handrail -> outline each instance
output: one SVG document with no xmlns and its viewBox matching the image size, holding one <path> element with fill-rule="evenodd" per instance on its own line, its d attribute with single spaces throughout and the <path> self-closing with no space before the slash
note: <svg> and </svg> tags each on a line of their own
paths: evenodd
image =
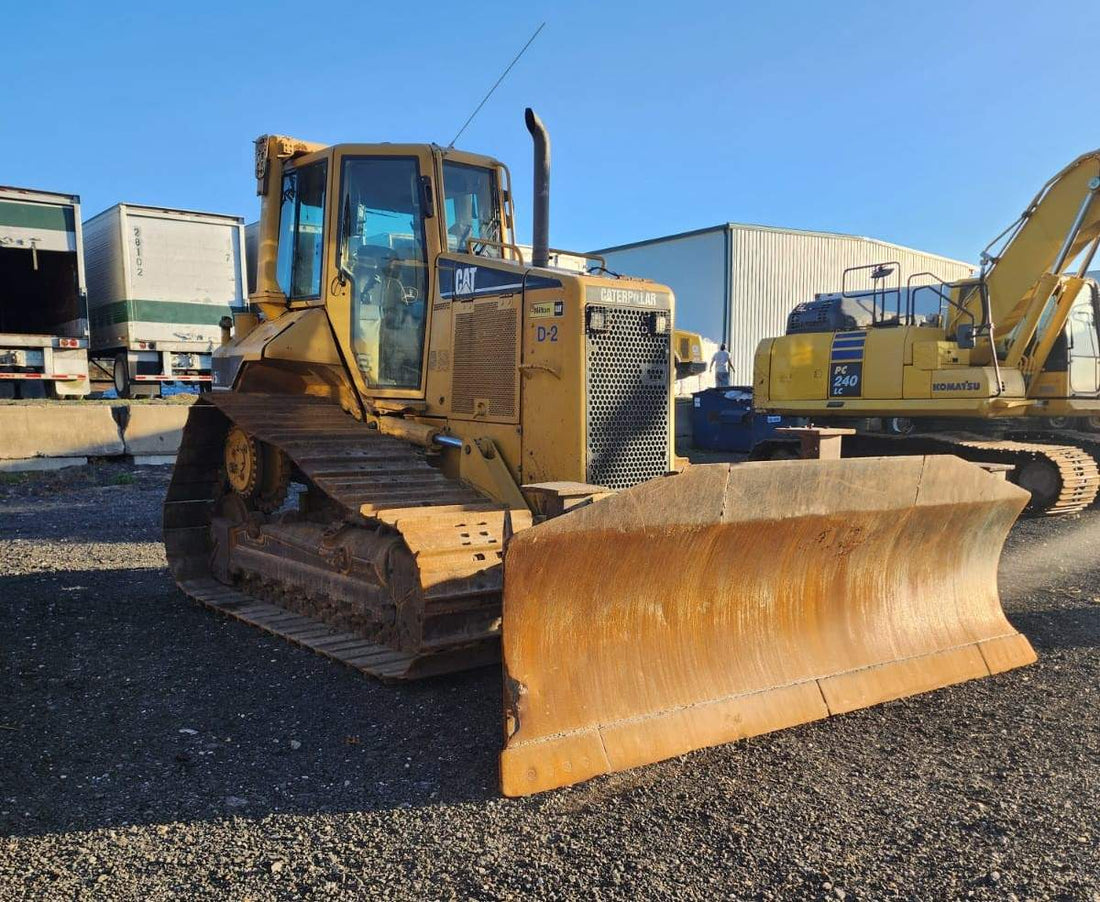
<svg viewBox="0 0 1100 902">
<path fill-rule="evenodd" d="M 474 248 L 489 246 L 510 250 L 514 253 L 516 258 L 521 265 L 526 265 L 525 260 L 519 245 L 511 242 L 504 242 L 486 238 L 472 238 L 466 238 L 466 252 L 475 256 L 482 255 Z M 574 251 L 551 247 L 547 249 L 551 256 L 558 255 L 565 255 L 574 256 L 582 259 L 596 261 L 601 269 L 606 270 L 606 257 L 596 253 Z"/>
<path fill-rule="evenodd" d="M 504 177 L 503 184 L 503 189 L 505 197 L 505 225 L 509 235 L 514 243 L 515 237 L 515 220 L 514 199 L 512 189 L 512 182 L 510 170 L 505 163 L 498 163 L 499 170 L 503 173 Z"/>
<path fill-rule="evenodd" d="M 588 252 L 582 252 L 549 247 L 548 252 L 552 255 L 566 255 L 573 256 L 588 260 L 593 260 L 598 262 L 600 268 L 606 270 L 606 258 L 600 254 Z"/>
<path fill-rule="evenodd" d="M 943 318 L 944 302 L 969 317 L 972 325 L 976 322 L 972 312 L 963 305 L 953 300 L 950 295 L 946 294 L 935 284 L 925 284 L 913 287 L 912 283 L 914 279 L 925 276 L 932 278 L 941 285 L 950 284 L 932 271 L 923 271 L 909 275 L 906 282 L 907 304 L 907 325 L 915 324 L 915 296 L 921 289 L 928 289 L 938 296 L 940 300 L 938 315 Z"/>
<path fill-rule="evenodd" d="M 466 252 L 471 255 L 478 256 L 482 255 L 474 249 L 476 245 L 483 248 L 487 246 L 498 247 L 502 250 L 509 250 L 513 252 L 520 265 L 525 265 L 524 257 L 518 245 L 510 242 L 506 242 L 485 238 L 466 238 Z"/>
<path fill-rule="evenodd" d="M 882 314 L 879 321 L 885 323 L 886 303 L 887 294 L 894 293 L 896 298 L 895 310 L 899 325 L 901 321 L 901 301 L 900 278 L 901 266 L 899 261 L 886 261 L 870 264 L 848 267 L 842 272 L 842 287 L 841 294 L 842 298 L 856 298 L 856 293 L 850 292 L 847 286 L 849 274 L 866 270 L 872 270 L 872 286 L 870 290 L 872 301 L 872 323 L 875 323 L 875 312 L 878 308 L 878 297 L 882 297 Z M 877 284 L 895 273 L 897 277 L 895 287 L 891 289 L 879 288 Z"/>
</svg>

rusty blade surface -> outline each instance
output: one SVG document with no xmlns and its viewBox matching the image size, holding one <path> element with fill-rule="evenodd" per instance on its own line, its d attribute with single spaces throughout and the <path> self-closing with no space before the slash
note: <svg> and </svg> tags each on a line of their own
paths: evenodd
<svg viewBox="0 0 1100 902">
<path fill-rule="evenodd" d="M 997 593 L 996 572 L 1004 537 L 1029 498 L 1026 492 L 953 456 L 930 456 L 703 465 L 648 483 L 516 534 L 506 553 L 503 638 L 506 742 L 501 759 L 502 790 L 512 796 L 542 791 L 685 753 L 1022 666 L 1036 660 L 1029 642 L 1006 621 Z"/>
</svg>

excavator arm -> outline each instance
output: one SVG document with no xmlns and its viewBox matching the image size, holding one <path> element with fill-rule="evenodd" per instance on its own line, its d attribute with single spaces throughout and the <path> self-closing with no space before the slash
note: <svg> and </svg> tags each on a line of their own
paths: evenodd
<svg viewBox="0 0 1100 902">
<path fill-rule="evenodd" d="M 959 299 L 948 331 L 958 335 L 960 325 L 971 322 L 983 324 L 1001 362 L 1008 367 L 1020 367 L 1026 379 L 1040 372 L 1083 284 L 1081 280 L 1092 261 L 1100 241 L 1100 149 L 1082 155 L 1046 182 L 1019 218 L 984 250 L 980 278 L 958 284 Z M 1066 275 L 1066 267 L 1080 256 L 1082 260 L 1076 275 Z"/>
</svg>

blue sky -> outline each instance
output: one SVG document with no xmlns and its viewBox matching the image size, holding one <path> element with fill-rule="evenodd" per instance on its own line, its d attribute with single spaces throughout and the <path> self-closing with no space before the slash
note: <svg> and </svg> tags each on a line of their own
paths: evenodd
<svg viewBox="0 0 1100 902">
<path fill-rule="evenodd" d="M 521 118 L 524 105 L 534 106 L 551 129 L 553 156 L 551 241 L 556 246 L 589 249 L 732 221 L 859 233 L 969 260 L 1022 209 L 1044 180 L 1076 155 L 1098 145 L 1100 115 L 1088 89 L 1097 51 L 1095 3 L 1066 0 L 1055 5 L 1018 2 L 699 2 L 438 4 L 347 3 L 221 2 L 38 2 L 6 7 L 0 102 L 0 183 L 80 193 L 86 217 L 120 200 L 257 216 L 251 171 L 252 138 L 270 130 L 318 141 L 448 141 L 540 20 L 548 25 L 464 135 L 459 146 L 501 157 L 516 177 L 521 239 L 529 238 L 530 143 Z"/>
</svg>

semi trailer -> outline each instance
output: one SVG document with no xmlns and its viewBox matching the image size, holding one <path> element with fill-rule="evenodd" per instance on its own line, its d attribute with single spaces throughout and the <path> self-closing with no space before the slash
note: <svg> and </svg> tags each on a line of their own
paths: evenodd
<svg viewBox="0 0 1100 902">
<path fill-rule="evenodd" d="M 79 397 L 89 394 L 88 343 L 89 329 L 85 288 L 79 196 L 11 187 L 0 187 L 0 397 Z"/>
<path fill-rule="evenodd" d="M 159 395 L 165 383 L 180 382 L 207 388 L 211 379 L 211 352 L 220 338 L 219 320 L 246 306 L 243 218 L 235 216 L 119 203 L 85 222 L 93 375 L 97 382 L 112 384 L 120 397 L 149 397 Z"/>
</svg>

